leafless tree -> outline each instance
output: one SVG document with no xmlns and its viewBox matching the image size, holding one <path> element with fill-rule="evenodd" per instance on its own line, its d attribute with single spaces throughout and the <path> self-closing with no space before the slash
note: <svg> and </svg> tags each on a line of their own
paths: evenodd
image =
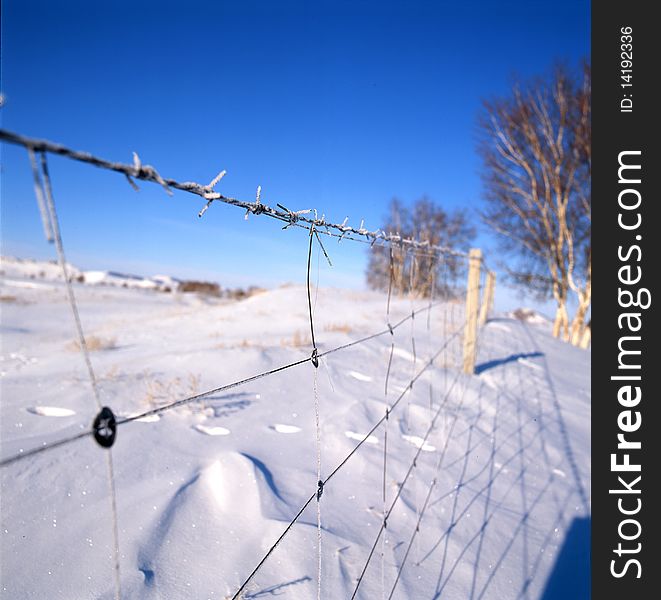
<svg viewBox="0 0 661 600">
<path fill-rule="evenodd" d="M 591 164 L 590 137 L 591 84 L 590 69 L 586 64 L 581 77 L 575 77 L 565 68 L 557 67 L 550 80 L 536 80 L 523 86 L 516 83 L 510 96 L 485 103 L 481 120 L 479 148 L 482 156 L 486 206 L 482 213 L 483 220 L 499 234 L 503 249 L 512 260 L 506 267 L 512 279 L 543 297 L 554 297 L 557 307 L 553 333 L 576 344 L 583 337 L 586 317 L 591 303 L 591 203 L 590 186 Z M 567 302 L 571 290 L 578 296 L 578 309 L 570 327 Z"/>
<path fill-rule="evenodd" d="M 432 254 L 423 250 L 414 252 L 405 247 L 394 246 L 374 246 L 371 250 L 366 274 L 368 285 L 374 289 L 387 290 L 392 276 L 392 290 L 399 294 L 410 293 L 422 297 L 429 297 L 433 290 L 435 294 L 451 295 L 454 283 L 463 271 L 466 261 L 451 254 Z M 384 231 L 420 241 L 428 241 L 430 245 L 441 246 L 464 251 L 468 248 L 475 234 L 474 228 L 470 226 L 464 213 L 460 211 L 449 213 L 428 199 L 423 197 L 415 202 L 410 208 L 394 198 L 389 205 L 389 212 L 382 227 Z"/>
</svg>

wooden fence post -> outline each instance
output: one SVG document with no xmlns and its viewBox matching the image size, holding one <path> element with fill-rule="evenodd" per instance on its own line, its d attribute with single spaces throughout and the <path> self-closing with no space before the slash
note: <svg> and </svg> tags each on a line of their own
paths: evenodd
<svg viewBox="0 0 661 600">
<path fill-rule="evenodd" d="M 486 285 L 482 299 L 482 302 L 479 320 L 479 324 L 480 326 L 485 324 L 488 318 L 493 306 L 494 295 L 496 275 L 493 271 L 487 271 L 486 280 Z"/>
<path fill-rule="evenodd" d="M 463 372 L 467 374 L 473 374 L 474 372 L 476 357 L 476 344 L 479 304 L 479 291 L 482 253 L 480 249 L 471 249 L 469 255 L 469 268 L 467 285 L 466 304 L 466 319 L 464 335 L 463 368 Z"/>
</svg>

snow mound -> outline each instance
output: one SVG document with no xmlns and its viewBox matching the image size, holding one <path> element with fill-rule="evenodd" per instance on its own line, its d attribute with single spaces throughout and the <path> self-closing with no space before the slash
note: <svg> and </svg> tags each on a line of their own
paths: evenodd
<svg viewBox="0 0 661 600">
<path fill-rule="evenodd" d="M 277 536 L 280 530 L 279 523 L 265 516 L 261 506 L 280 501 L 260 473 L 256 472 L 255 464 L 247 457 L 237 453 L 227 453 L 183 483 L 158 512 L 150 534 L 139 551 L 137 568 L 145 576 L 141 588 L 133 590 L 137 596 L 146 598 L 171 597 L 207 598 L 216 596 L 219 588 L 225 593 L 236 587 L 241 575 L 235 571 L 235 566 L 254 559 L 254 552 L 267 540 Z M 208 560 L 198 560 L 200 552 L 222 558 L 210 574 Z"/>
</svg>

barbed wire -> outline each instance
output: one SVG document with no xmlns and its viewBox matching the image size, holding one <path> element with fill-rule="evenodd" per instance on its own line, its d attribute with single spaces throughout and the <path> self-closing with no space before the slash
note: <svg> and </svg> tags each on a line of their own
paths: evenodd
<svg viewBox="0 0 661 600">
<path fill-rule="evenodd" d="M 180 182 L 174 179 L 162 177 L 153 166 L 143 164 L 135 152 L 133 164 L 114 162 L 97 157 L 89 153 L 75 150 L 54 142 L 28 137 L 0 128 L 0 140 L 23 147 L 34 152 L 46 152 L 59 155 L 104 169 L 124 174 L 131 186 L 136 189 L 135 179 L 160 184 L 168 194 L 172 195 L 172 189 L 194 194 L 206 200 L 206 204 L 199 213 L 200 218 L 213 202 L 217 201 L 239 207 L 246 211 L 246 218 L 249 214 L 258 215 L 262 214 L 286 223 L 285 227 L 298 226 L 307 229 L 314 227 L 317 232 L 341 239 L 393 245 L 425 253 L 430 256 L 447 255 L 468 258 L 468 253 L 446 246 L 431 244 L 428 239 L 422 241 L 379 229 L 371 231 L 365 228 L 362 222 L 360 227 L 348 226 L 348 218 L 342 223 L 328 222 L 323 214 L 320 219 L 315 209 L 293 211 L 278 203 L 275 208 L 261 202 L 261 185 L 258 189 L 255 202 L 248 202 L 216 192 L 214 188 L 227 172 L 222 171 L 207 185 L 189 181 Z M 315 214 L 314 218 L 305 215 Z"/>
</svg>

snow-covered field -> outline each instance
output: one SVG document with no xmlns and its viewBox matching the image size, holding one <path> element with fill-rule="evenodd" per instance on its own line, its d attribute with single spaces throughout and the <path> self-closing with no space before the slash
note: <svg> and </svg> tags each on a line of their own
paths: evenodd
<svg viewBox="0 0 661 600">
<path fill-rule="evenodd" d="M 557 597 L 567 576 L 563 557 L 576 555 L 575 526 L 589 518 L 590 460 L 590 354 L 553 339 L 543 318 L 529 324 L 505 316 L 491 320 L 481 329 L 476 375 L 458 375 L 461 342 L 455 339 L 417 379 L 387 420 L 386 503 L 392 503 L 420 446 L 419 458 L 392 511 L 356 598 L 388 598 L 433 480 L 433 489 L 392 598 L 504 599 Z M 435 306 L 428 325 L 425 312 L 396 329 L 388 395 L 383 394 L 392 339 L 388 334 L 323 357 L 317 372 L 310 362 L 119 427 L 112 452 L 117 500 L 122 596 L 126 598 L 230 598 L 317 487 L 315 379 L 319 397 L 322 477 L 326 477 L 352 451 L 463 319 L 461 303 Z M 306 289 L 296 286 L 277 288 L 240 301 L 87 282 L 74 284 L 103 403 L 120 416 L 130 416 L 310 356 Z M 89 437 L 1 467 L 1 597 L 82 599 L 114 597 L 112 528 L 105 450 Z M 61 279 L 35 276 L 18 268 L 0 278 L 2 341 L 0 366 L 2 459 L 89 429 L 97 411 Z M 322 599 L 350 598 L 382 522 L 385 426 L 379 427 L 326 485 L 320 500 L 322 528 Z M 317 508 L 314 500 L 248 585 L 243 598 L 317 598 Z M 315 300 L 315 332 L 320 353 L 385 328 L 385 295 L 321 288 Z M 412 313 L 410 299 L 393 300 L 391 322 Z M 431 419 L 443 403 L 435 427 L 424 441 Z"/>
</svg>

